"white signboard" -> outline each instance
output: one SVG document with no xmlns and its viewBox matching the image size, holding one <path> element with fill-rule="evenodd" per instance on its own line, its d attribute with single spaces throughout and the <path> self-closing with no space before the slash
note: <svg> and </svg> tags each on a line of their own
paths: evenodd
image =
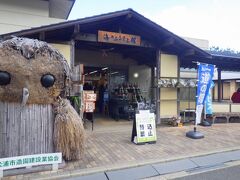
<svg viewBox="0 0 240 180">
<path fill-rule="evenodd" d="M 39 154 L 23 156 L 18 156 L 14 157 L 4 158 L 0 159 L 0 171 L 10 169 L 20 168 L 25 167 L 42 165 L 55 164 L 62 163 L 62 153 L 50 153 L 48 154 Z"/>
<path fill-rule="evenodd" d="M 85 99 L 83 100 L 88 101 L 92 101 L 90 102 L 96 101 L 96 94 L 94 93 L 84 93 L 85 98 L 84 96 Z"/>
<path fill-rule="evenodd" d="M 95 102 L 85 102 L 85 112 L 94 112 L 95 108 Z"/>
<path fill-rule="evenodd" d="M 157 138 L 156 133 L 155 118 L 155 114 L 150 112 L 149 110 L 140 110 L 139 112 L 141 113 L 137 114 L 136 115 L 136 120 L 137 138 L 137 143 L 153 142 L 156 141 Z"/>
<path fill-rule="evenodd" d="M 94 112 L 95 108 L 95 102 L 97 98 L 96 93 L 95 95 L 94 91 L 84 91 L 84 104 L 85 108 L 84 111 L 87 112 Z"/>
</svg>

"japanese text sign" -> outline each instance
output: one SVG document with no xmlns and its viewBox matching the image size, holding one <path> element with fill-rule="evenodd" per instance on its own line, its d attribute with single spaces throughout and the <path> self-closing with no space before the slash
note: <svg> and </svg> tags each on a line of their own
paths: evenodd
<svg viewBox="0 0 240 180">
<path fill-rule="evenodd" d="M 84 111 L 87 112 L 94 112 L 95 108 L 95 102 L 97 98 L 97 95 L 93 92 L 95 91 L 84 91 L 84 108 L 85 106 Z"/>
<path fill-rule="evenodd" d="M 85 112 L 94 112 L 95 108 L 95 102 L 87 102 L 89 101 L 85 102 Z"/>
<path fill-rule="evenodd" d="M 150 113 L 150 111 L 148 110 L 140 110 L 139 113 L 136 114 L 136 123 L 137 137 L 137 141 L 136 143 L 155 142 L 157 139 L 156 132 L 155 117 L 154 113 Z"/>
<path fill-rule="evenodd" d="M 206 106 L 205 105 L 206 109 L 206 114 L 212 114 L 213 113 L 212 100 L 212 90 L 214 86 L 214 82 L 212 80 L 211 85 L 207 94 L 205 102 Z"/>
<path fill-rule="evenodd" d="M 122 44 L 131 45 L 140 46 L 141 42 L 141 40 L 140 36 L 133 35 L 127 34 L 118 33 L 112 32 L 102 31 L 98 31 L 98 41 L 100 42 L 104 42 L 118 44 Z"/>
<path fill-rule="evenodd" d="M 30 166 L 44 165 L 51 164 L 55 164 L 62 163 L 62 153 L 51 153 L 47 154 L 37 154 L 24 156 L 20 156 L 5 158 L 0 159 L 0 170 L 12 169 L 16 168 L 20 168 Z"/>
<path fill-rule="evenodd" d="M 96 94 L 94 93 L 86 93 L 88 92 L 84 93 L 84 101 L 92 102 L 96 101 Z"/>
<path fill-rule="evenodd" d="M 198 79 L 197 92 L 196 109 L 196 122 L 194 123 L 199 124 L 201 121 L 201 115 L 203 108 L 205 100 L 210 88 L 214 72 L 214 65 L 206 64 L 199 64 L 198 69 Z"/>
</svg>

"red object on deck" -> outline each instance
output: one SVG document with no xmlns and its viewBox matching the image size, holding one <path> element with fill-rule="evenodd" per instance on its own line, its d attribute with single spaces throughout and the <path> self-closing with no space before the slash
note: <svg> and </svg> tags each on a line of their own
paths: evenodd
<svg viewBox="0 0 240 180">
<path fill-rule="evenodd" d="M 240 103 L 240 92 L 234 92 L 231 98 L 232 102 L 235 103 Z"/>
</svg>

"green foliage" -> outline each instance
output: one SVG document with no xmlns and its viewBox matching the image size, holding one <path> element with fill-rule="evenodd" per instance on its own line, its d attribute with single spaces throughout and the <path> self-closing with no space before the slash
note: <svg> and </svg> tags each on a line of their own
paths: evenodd
<svg viewBox="0 0 240 180">
<path fill-rule="evenodd" d="M 240 52 L 229 48 L 224 49 L 217 46 L 214 46 L 210 47 L 210 53 L 219 55 L 232 56 L 240 57 Z"/>
<path fill-rule="evenodd" d="M 80 97 L 78 96 L 73 96 L 69 97 L 69 98 L 72 104 L 76 104 L 79 109 L 80 107 Z"/>
</svg>

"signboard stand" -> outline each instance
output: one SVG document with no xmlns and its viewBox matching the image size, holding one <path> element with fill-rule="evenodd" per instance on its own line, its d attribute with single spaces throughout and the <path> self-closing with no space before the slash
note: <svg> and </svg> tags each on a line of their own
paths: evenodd
<svg viewBox="0 0 240 180">
<path fill-rule="evenodd" d="M 131 138 L 131 142 L 135 143 L 134 142 L 134 138 L 137 136 L 136 123 L 136 118 L 134 118 L 133 123 L 132 134 Z"/>
<path fill-rule="evenodd" d="M 4 170 L 0 169 L 0 179 L 3 178 L 3 171 Z"/>
<path fill-rule="evenodd" d="M 214 71 L 214 65 L 207 64 L 198 62 L 197 64 L 198 66 L 198 82 L 197 87 L 196 112 L 196 117 L 195 121 L 194 130 L 186 133 L 186 136 L 193 139 L 199 139 L 204 138 L 204 134 L 198 131 L 197 130 L 197 124 L 200 124 L 201 122 L 202 113 L 204 106 L 206 98 L 206 97 L 209 92 Z"/>
<path fill-rule="evenodd" d="M 204 109 L 204 116 L 203 120 L 200 125 L 203 126 L 204 126 L 208 127 L 212 125 L 212 124 L 207 121 L 206 107 L 206 103 L 205 102 Z"/>
<path fill-rule="evenodd" d="M 52 171 L 58 171 L 58 169 L 59 165 L 57 164 L 52 164 Z"/>
<path fill-rule="evenodd" d="M 140 110 L 140 111 L 136 113 L 135 118 L 133 121 L 133 125 L 132 132 L 131 141 L 136 144 L 138 145 L 147 144 L 145 143 L 152 144 L 156 143 L 156 138 L 157 140 L 156 134 L 155 115 L 154 113 L 150 113 L 150 111 L 148 110 Z"/>
<path fill-rule="evenodd" d="M 194 139 L 199 139 L 204 138 L 204 137 L 203 133 L 202 133 L 198 131 L 197 130 L 197 124 L 196 126 L 195 124 L 194 129 L 195 130 L 187 132 L 186 135 L 188 137 Z"/>
<path fill-rule="evenodd" d="M 95 109 L 96 93 L 95 95 L 94 91 L 86 91 L 85 89 L 84 94 L 84 112 L 89 114 L 89 117 L 91 113 L 91 117 L 92 118 L 88 119 L 88 117 L 86 117 L 84 118 L 88 120 L 92 123 L 92 130 L 93 132 L 94 122 L 94 115 L 93 113 Z"/>
</svg>

